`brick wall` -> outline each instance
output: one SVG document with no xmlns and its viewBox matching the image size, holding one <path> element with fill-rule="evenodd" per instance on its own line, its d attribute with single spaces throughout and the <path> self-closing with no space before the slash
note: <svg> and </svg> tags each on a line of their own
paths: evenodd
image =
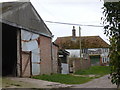
<svg viewBox="0 0 120 90">
<path fill-rule="evenodd" d="M 52 45 L 52 49 L 53 61 L 53 73 L 57 73 L 58 71 L 58 47 L 54 45 Z"/>
<path fill-rule="evenodd" d="M 40 50 L 40 56 L 41 60 L 40 69 L 40 74 L 51 74 L 52 73 L 52 69 L 51 65 L 52 67 L 51 53 L 51 41 L 52 43 L 51 38 L 46 37 L 42 36 L 41 35 L 39 39 L 40 41 L 40 46 L 39 44 Z"/>
<path fill-rule="evenodd" d="M 74 60 L 73 61 L 73 72 L 74 72 L 80 69 L 85 69 L 90 67 L 91 66 L 90 59 L 84 60 L 83 58 L 82 60 L 82 64 L 80 60 L 81 59 L 76 59 Z"/>
</svg>

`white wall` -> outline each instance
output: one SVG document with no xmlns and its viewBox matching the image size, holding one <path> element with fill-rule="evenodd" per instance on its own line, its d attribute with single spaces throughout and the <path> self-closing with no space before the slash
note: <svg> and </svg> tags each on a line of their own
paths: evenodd
<svg viewBox="0 0 120 90">
<path fill-rule="evenodd" d="M 98 51 L 98 52 L 94 54 L 99 54 L 100 55 L 102 59 L 102 63 L 107 63 L 109 60 L 109 56 L 108 58 L 109 53 L 109 49 L 107 48 L 90 48 L 92 49 L 87 49 L 94 52 L 97 51 Z M 69 57 L 80 57 L 80 49 L 66 49 L 66 52 L 67 50 L 70 54 Z M 83 57 L 83 52 L 81 56 Z M 91 54 L 92 54 L 92 53 L 91 52 Z"/>
<path fill-rule="evenodd" d="M 69 57 L 80 57 L 80 49 L 66 49 L 66 52 L 67 50 L 70 54 Z M 82 56 L 83 58 L 83 53 Z"/>
</svg>

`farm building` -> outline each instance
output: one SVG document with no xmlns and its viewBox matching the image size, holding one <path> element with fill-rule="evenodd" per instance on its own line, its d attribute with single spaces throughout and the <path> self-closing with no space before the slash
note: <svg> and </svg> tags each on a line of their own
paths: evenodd
<svg viewBox="0 0 120 90">
<path fill-rule="evenodd" d="M 52 64 L 53 68 L 52 66 L 53 73 L 59 73 L 59 66 L 60 68 L 59 63 L 58 54 L 59 46 L 57 45 L 53 42 L 52 45 L 52 60 L 53 66 Z"/>
<path fill-rule="evenodd" d="M 58 52 L 59 58 L 58 57 L 59 61 L 59 66 L 58 64 L 60 73 L 65 74 L 69 74 L 69 63 L 68 65 L 69 61 L 68 56 L 69 56 L 69 52 L 65 50 L 61 49 L 60 48 Z"/>
<path fill-rule="evenodd" d="M 60 37 L 58 37 L 55 41 L 56 45 L 57 43 L 61 49 L 64 49 L 70 53 L 69 58 L 70 60 L 74 58 L 75 59 L 76 57 L 76 59 L 80 58 L 80 53 L 81 52 L 81 56 L 84 60 L 82 60 L 83 62 L 83 68 L 86 68 L 90 66 L 91 65 L 104 65 L 108 64 L 109 60 L 108 53 L 109 55 L 109 44 L 106 43 L 101 37 L 97 36 L 81 36 L 83 37 L 76 36 L 75 29 L 74 27 L 72 30 L 72 36 Z M 80 51 L 80 38 L 81 40 L 81 47 L 82 47 L 81 51 Z M 73 66 L 74 64 L 72 63 L 70 66 L 70 68 L 72 64 L 73 69 L 74 68 Z M 76 61 L 74 61 L 78 63 L 78 61 L 77 59 Z M 81 63 L 79 62 L 79 64 Z M 80 61 L 80 59 L 79 60 Z"/>
<path fill-rule="evenodd" d="M 0 24 L 2 24 L 2 75 L 5 76 L 14 76 L 29 77 L 33 75 L 47 74 L 51 74 L 53 72 L 52 52 L 52 34 L 51 32 L 41 18 L 33 6 L 30 2 L 4 2 L 6 3 L 2 3 L 2 8 L 0 8 L 0 11 L 2 11 L 0 17 L 3 16 L 0 19 Z"/>
</svg>

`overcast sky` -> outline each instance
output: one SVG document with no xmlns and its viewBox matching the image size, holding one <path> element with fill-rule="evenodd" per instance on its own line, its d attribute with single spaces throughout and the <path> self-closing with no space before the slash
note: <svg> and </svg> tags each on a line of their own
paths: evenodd
<svg viewBox="0 0 120 90">
<path fill-rule="evenodd" d="M 101 18 L 102 17 L 103 17 L 102 11 L 104 10 L 100 9 L 103 7 L 103 2 L 99 0 L 31 0 L 32 3 L 35 7 L 42 18 L 44 20 L 49 21 L 60 22 L 80 24 L 87 25 L 102 25 L 99 23 L 102 23 Z M 68 25 L 64 25 L 52 23 L 45 22 L 47 25 L 49 29 L 50 29 L 54 36 L 53 40 L 54 40 L 58 37 L 67 36 L 71 36 L 72 34 L 72 28 L 73 26 Z M 108 42 L 108 38 L 104 35 L 104 31 L 102 27 L 95 27 L 81 26 L 81 32 L 82 36 L 91 36 L 98 35 L 102 37 L 106 42 Z M 76 31 L 77 36 L 79 35 L 78 30 L 79 32 L 79 27 L 75 25 L 77 33 Z"/>
<path fill-rule="evenodd" d="M 104 10 L 100 9 L 103 7 L 103 2 L 99 0 L 30 0 L 35 8 L 38 12 L 40 16 L 41 16 L 43 20 L 48 21 L 60 22 L 71 23 L 86 25 L 102 25 L 99 23 L 102 23 L 101 18 L 102 17 L 103 17 L 102 11 Z M 73 26 L 68 25 L 64 25 L 52 23 L 45 22 L 50 30 L 54 36 L 53 41 L 58 37 L 69 36 L 73 35 L 72 34 L 72 28 Z M 107 38 L 104 34 L 104 32 L 103 27 L 95 27 L 81 26 L 81 35 L 84 36 L 91 36 L 98 35 L 102 38 L 107 42 L 108 42 Z M 78 30 L 79 32 L 79 27 L 77 26 L 75 26 L 76 30 L 76 34 L 77 36 L 79 35 Z"/>
</svg>

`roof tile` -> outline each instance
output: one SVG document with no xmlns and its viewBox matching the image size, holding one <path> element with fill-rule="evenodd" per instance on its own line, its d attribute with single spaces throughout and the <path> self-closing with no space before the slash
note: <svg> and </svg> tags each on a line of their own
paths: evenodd
<svg viewBox="0 0 120 90">
<path fill-rule="evenodd" d="M 81 39 L 81 47 L 84 48 L 108 48 L 109 46 L 109 44 L 104 41 L 100 36 L 82 36 Z M 76 37 L 75 41 L 74 39 L 73 41 L 72 36 L 67 36 L 69 37 L 58 37 L 55 41 L 55 43 L 59 45 L 61 48 L 68 49 L 79 49 L 80 43 L 79 44 L 80 38 L 81 37 Z"/>
</svg>

